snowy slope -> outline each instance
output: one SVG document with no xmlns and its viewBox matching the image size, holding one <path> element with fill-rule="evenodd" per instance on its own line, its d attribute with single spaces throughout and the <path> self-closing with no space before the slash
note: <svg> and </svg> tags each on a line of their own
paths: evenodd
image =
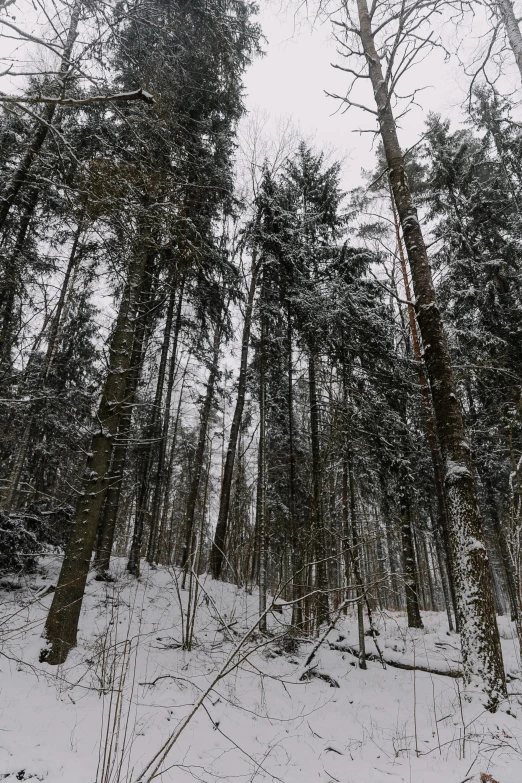
<svg viewBox="0 0 522 783">
<path fill-rule="evenodd" d="M 253 632 L 238 653 L 239 663 L 215 685 L 172 746 L 156 780 L 184 783 L 190 781 L 284 782 L 341 781 L 345 783 L 462 783 L 468 781 L 519 783 L 522 779 L 522 710 L 514 698 L 496 715 L 485 714 L 479 703 L 463 699 L 460 678 L 383 666 L 372 660 L 362 672 L 350 650 L 357 645 L 356 625 L 351 615 L 339 622 L 312 661 L 313 672 L 327 674 L 338 688 L 317 677 L 300 681 L 313 643 L 301 642 L 294 651 L 281 637 L 289 617 L 275 614 L 269 624 L 274 636 L 269 640 Z M 134 783 L 163 745 L 171 738 L 256 621 L 257 596 L 202 576 L 192 652 L 181 650 L 180 596 L 186 610 L 187 591 L 180 591 L 175 571 L 145 569 L 139 583 L 126 575 L 121 562 L 114 565 L 119 577 L 114 585 L 90 581 L 83 609 L 79 643 L 64 666 L 55 668 L 38 662 L 43 622 L 52 596 L 38 597 L 45 585 L 55 583 L 59 562 L 48 559 L 43 565 L 45 573 L 1 593 L 0 726 L 0 780 L 44 780 L 48 783 Z M 456 673 L 459 667 L 458 635 L 447 635 L 444 615 L 425 613 L 425 631 L 409 632 L 402 613 L 376 614 L 379 646 L 386 660 Z M 501 617 L 504 654 L 512 692 L 522 692 L 522 681 L 518 680 L 517 644 L 505 619 Z M 368 650 L 377 652 L 368 637 Z"/>
</svg>

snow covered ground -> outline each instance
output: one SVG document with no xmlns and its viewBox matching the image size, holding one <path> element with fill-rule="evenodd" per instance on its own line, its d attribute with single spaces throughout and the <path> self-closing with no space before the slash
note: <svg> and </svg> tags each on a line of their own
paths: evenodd
<svg viewBox="0 0 522 783">
<path fill-rule="evenodd" d="M 444 614 L 424 613 L 425 631 L 408 631 L 403 613 L 376 613 L 379 646 L 387 660 L 409 665 L 415 669 L 383 668 L 379 661 L 369 661 L 367 671 L 361 671 L 351 650 L 357 643 L 356 622 L 352 615 L 339 621 L 308 667 L 331 678 L 331 683 L 319 677 L 301 680 L 313 643 L 302 642 L 294 649 L 283 640 L 288 609 L 270 617 L 271 640 L 255 632 L 249 636 L 224 677 L 218 681 L 176 739 L 171 740 L 256 620 L 257 597 L 239 588 L 202 577 L 191 652 L 181 649 L 180 599 L 186 608 L 189 592 L 178 589 L 175 571 L 146 569 L 138 582 L 126 575 L 121 561 L 114 565 L 119 578 L 113 585 L 90 581 L 82 614 L 79 643 L 64 666 L 54 668 L 38 662 L 43 624 L 52 595 L 41 597 L 44 586 L 55 583 L 59 562 L 49 558 L 42 563 L 43 572 L 19 584 L 4 582 L 0 598 L 0 780 L 44 780 L 48 783 L 135 783 L 170 737 L 170 748 L 158 780 L 178 783 L 230 781 L 239 783 L 338 781 L 345 783 L 463 783 L 467 781 L 518 783 L 522 780 L 522 709 L 514 696 L 495 716 L 484 712 L 479 703 L 465 701 L 461 678 L 421 672 L 418 667 L 456 673 L 460 669 L 458 635 L 448 635 Z M 503 648 L 512 693 L 522 693 L 517 647 L 507 618 L 500 618 Z M 368 651 L 376 653 L 372 638 L 368 637 Z"/>
</svg>

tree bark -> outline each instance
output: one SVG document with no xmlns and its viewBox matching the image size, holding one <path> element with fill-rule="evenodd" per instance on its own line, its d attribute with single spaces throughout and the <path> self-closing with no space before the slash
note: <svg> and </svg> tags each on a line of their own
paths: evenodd
<svg viewBox="0 0 522 783">
<path fill-rule="evenodd" d="M 95 555 L 96 579 L 105 581 L 110 578 L 110 559 L 112 552 L 124 475 L 128 452 L 135 398 L 142 370 L 145 348 L 149 341 L 151 329 L 150 320 L 150 306 L 152 282 L 152 275 L 148 275 L 142 288 L 133 343 L 131 360 L 125 392 L 125 398 L 122 404 L 118 427 L 117 436 L 115 440 L 106 497 L 98 532 L 98 542 Z"/>
<path fill-rule="evenodd" d="M 504 25 L 505 30 L 522 80 L 522 36 L 518 22 L 515 13 L 513 3 L 509 0 L 497 0 L 497 6 Z"/>
<path fill-rule="evenodd" d="M 484 540 L 470 453 L 457 394 L 447 342 L 434 288 L 426 247 L 406 176 L 403 154 L 400 147 L 386 82 L 374 40 L 371 20 L 366 0 L 357 0 L 360 36 L 366 58 L 376 103 L 381 135 L 390 175 L 391 184 L 410 265 L 416 301 L 415 307 L 424 348 L 426 366 L 431 389 L 435 419 L 446 471 L 445 478 L 446 507 L 454 560 L 456 587 L 465 683 L 468 688 L 475 688 L 484 694 L 487 708 L 494 711 L 507 693 L 500 640 L 494 608 L 491 578 Z"/>
<path fill-rule="evenodd" d="M 292 563 L 293 567 L 292 584 L 292 595 L 294 603 L 292 609 L 292 627 L 298 631 L 302 629 L 303 623 L 303 603 L 301 599 L 303 594 L 304 566 L 304 559 L 305 546 L 303 540 L 303 522 L 298 523 L 296 512 L 296 464 L 294 438 L 294 401 L 292 311 L 290 303 L 288 303 L 287 310 L 288 375 L 287 398 L 288 426 L 289 472 L 289 522 L 292 539 Z"/>
<path fill-rule="evenodd" d="M 137 251 L 133 256 L 110 347 L 109 370 L 104 386 L 97 414 L 97 428 L 93 434 L 79 501 L 77 505 L 69 540 L 52 604 L 47 619 L 44 633 L 49 645 L 41 654 L 42 659 L 53 665 L 64 663 L 69 652 L 76 644 L 78 624 L 99 518 L 108 487 L 108 477 L 114 438 L 117 430 L 129 372 L 136 321 L 136 312 L 146 264 L 147 253 Z"/>
</svg>

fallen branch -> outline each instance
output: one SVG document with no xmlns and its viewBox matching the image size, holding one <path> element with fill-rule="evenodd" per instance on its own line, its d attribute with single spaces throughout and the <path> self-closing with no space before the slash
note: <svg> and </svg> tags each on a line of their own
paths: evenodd
<svg viewBox="0 0 522 783">
<path fill-rule="evenodd" d="M 340 688 L 339 682 L 329 675 L 329 674 L 318 671 L 316 667 L 312 667 L 304 672 L 299 679 L 300 682 L 307 681 L 314 679 L 320 679 L 328 683 L 332 687 L 336 688 Z"/>
<path fill-rule="evenodd" d="M 233 628 L 233 626 L 237 625 L 239 621 L 237 620 L 236 620 L 232 622 L 221 627 L 216 630 L 216 632 L 224 632 Z M 232 632 L 236 633 L 238 632 L 234 631 Z"/>
<path fill-rule="evenodd" d="M 161 680 L 169 678 L 192 684 L 191 681 L 185 678 L 172 675 L 162 675 L 157 677 L 154 681 L 150 682 L 140 682 L 139 685 L 142 686 L 146 686 L 153 687 Z"/>
<path fill-rule="evenodd" d="M 463 674 L 460 670 L 453 670 L 449 669 L 445 670 L 435 669 L 418 665 L 409 664 L 404 662 L 383 658 L 384 662 L 391 667 L 411 671 L 419 671 L 437 675 L 446 676 L 456 679 L 462 678 Z M 342 652 L 347 652 L 358 658 L 359 654 L 357 647 L 344 644 L 329 642 L 329 646 L 331 650 L 336 650 Z M 377 654 L 367 653 L 366 659 L 371 661 L 382 662 Z"/>
</svg>

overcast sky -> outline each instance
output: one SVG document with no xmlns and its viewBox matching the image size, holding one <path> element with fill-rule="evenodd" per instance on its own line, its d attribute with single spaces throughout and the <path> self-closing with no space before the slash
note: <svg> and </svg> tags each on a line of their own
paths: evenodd
<svg viewBox="0 0 522 783">
<path fill-rule="evenodd" d="M 344 160 L 343 184 L 346 189 L 361 183 L 361 168 L 374 168 L 373 145 L 376 139 L 369 133 L 358 133 L 359 128 L 375 128 L 375 118 L 356 111 L 342 112 L 338 102 L 326 95 L 325 91 L 343 95 L 346 88 L 346 74 L 332 68 L 330 63 L 338 61 L 329 21 L 311 23 L 304 13 L 296 10 L 303 0 L 258 0 L 260 12 L 258 17 L 266 40 L 262 43 L 266 56 L 257 58 L 245 75 L 246 101 L 250 113 L 260 110 L 271 116 L 275 125 L 280 117 L 290 118 L 306 138 L 313 138 L 316 146 L 333 152 L 336 158 Z M 461 108 L 469 81 L 455 58 L 445 63 L 440 51 L 429 55 L 423 63 L 416 65 L 410 76 L 410 85 L 427 88 L 418 96 L 423 108 L 414 108 L 402 122 L 399 133 L 402 146 L 406 150 L 423 135 L 425 118 L 430 109 L 450 118 L 454 124 L 462 123 L 464 116 Z M 0 73 L 9 67 L 14 52 L 16 61 L 28 52 L 32 61 L 41 61 L 45 71 L 47 51 L 31 45 L 18 47 L 6 34 L 13 31 L 0 28 L 0 55 L 6 58 L 0 64 Z M 16 17 L 16 23 L 37 34 L 41 32 L 31 0 L 16 0 L 9 13 Z M 480 13 L 475 13 L 472 27 L 466 29 L 460 24 L 460 36 L 472 50 L 481 32 Z M 514 61 L 509 52 L 506 58 L 507 77 L 504 81 L 505 91 L 516 90 L 520 95 L 518 71 L 508 65 Z M 5 76 L 0 79 L 0 88 L 12 94 L 23 86 L 23 81 Z M 444 40 L 453 48 L 453 28 L 450 24 L 444 31 Z M 522 0 L 516 0 L 516 10 L 518 5 L 522 6 Z M 316 0 L 307 0 L 312 6 Z"/>
<path fill-rule="evenodd" d="M 373 137 L 368 133 L 357 133 L 357 129 L 375 127 L 374 118 L 356 111 L 340 112 L 338 102 L 326 95 L 324 90 L 341 95 L 346 87 L 346 75 L 330 66 L 336 59 L 335 44 L 331 37 L 331 27 L 327 22 L 310 25 L 303 13 L 295 15 L 295 3 L 286 3 L 286 10 L 278 0 L 260 0 L 259 20 L 267 40 L 263 45 L 266 55 L 256 60 L 245 75 L 248 110 L 262 109 L 273 116 L 291 116 L 305 136 L 314 135 L 316 146 L 334 149 L 337 157 L 344 159 L 343 186 L 349 188 L 361 183 L 361 168 L 374 168 Z M 461 108 L 469 81 L 455 59 L 445 63 L 441 54 L 433 53 L 421 64 L 416 66 L 413 75 L 415 86 L 428 86 L 421 96 L 422 109 L 415 109 L 403 120 L 399 135 L 404 150 L 415 143 L 424 132 L 424 120 L 429 110 L 434 111 L 452 119 L 455 124 L 462 123 L 464 116 Z M 479 35 L 477 20 L 473 29 L 466 33 L 469 43 Z M 513 85 L 518 74 L 512 73 L 509 77 Z"/>
</svg>

